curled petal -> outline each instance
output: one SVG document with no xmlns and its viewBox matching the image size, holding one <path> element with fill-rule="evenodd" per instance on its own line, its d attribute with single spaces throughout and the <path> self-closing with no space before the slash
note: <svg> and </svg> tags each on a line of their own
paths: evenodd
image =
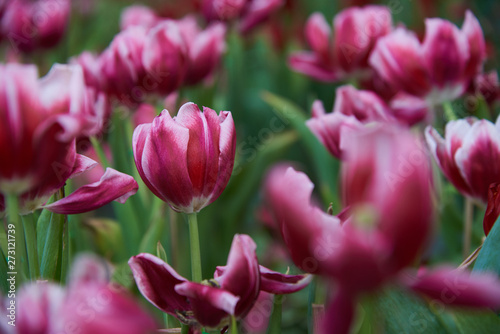
<svg viewBox="0 0 500 334">
<path fill-rule="evenodd" d="M 235 296 L 226 290 L 192 282 L 185 282 L 175 286 L 175 292 L 188 298 L 195 318 L 202 325 L 210 327 L 217 327 L 227 315 L 235 315 L 239 297 Z"/>
<path fill-rule="evenodd" d="M 183 312 L 191 310 L 191 306 L 185 297 L 176 292 L 175 286 L 188 281 L 182 277 L 171 267 L 160 259 L 150 254 L 143 253 L 131 258 L 128 263 L 131 269 L 138 288 L 141 293 L 145 298 L 162 311 L 175 315 L 179 311 Z"/>
<path fill-rule="evenodd" d="M 216 279 L 219 283 L 222 289 L 228 291 L 234 295 L 239 297 L 239 300 L 234 311 L 234 315 L 242 317 L 250 310 L 258 296 L 260 289 L 260 278 L 258 260 L 255 252 L 256 248 L 255 242 L 247 235 L 235 235 L 228 258 L 227 265 L 224 271 L 221 275 L 217 275 Z"/>
<path fill-rule="evenodd" d="M 417 277 L 404 277 L 403 282 L 412 289 L 417 292 L 422 293 L 441 302 L 446 305 L 452 305 L 478 307 L 487 307 L 497 309 L 500 307 L 500 281 L 492 274 L 470 274 L 466 271 L 456 270 L 452 268 L 443 267 L 430 271 L 425 272 Z"/>
<path fill-rule="evenodd" d="M 98 165 L 98 163 L 92 159 L 83 155 L 77 153 L 76 157 L 75 164 L 73 167 L 73 169 L 69 178 L 73 178 L 76 177 L 85 172 L 92 169 Z"/>
<path fill-rule="evenodd" d="M 266 268 L 262 266 L 259 266 L 261 279 L 261 291 L 268 292 L 274 294 L 284 294 L 293 293 L 301 290 L 304 288 L 312 281 L 313 275 L 305 274 L 307 275 L 288 275 L 273 271 Z"/>
<path fill-rule="evenodd" d="M 86 212 L 94 210 L 114 200 L 123 203 L 132 195 L 136 193 L 138 188 L 137 182 L 130 176 L 119 172 L 111 168 L 107 168 L 105 174 L 102 176 L 100 181 L 81 187 L 70 195 L 46 206 L 43 207 L 50 211 L 61 214 L 74 214 Z"/>
</svg>

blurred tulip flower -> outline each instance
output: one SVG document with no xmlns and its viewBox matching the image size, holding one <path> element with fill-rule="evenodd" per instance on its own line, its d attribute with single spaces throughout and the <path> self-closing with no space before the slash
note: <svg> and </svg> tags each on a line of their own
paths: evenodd
<svg viewBox="0 0 500 334">
<path fill-rule="evenodd" d="M 125 30 L 131 27 L 136 26 L 140 26 L 148 28 L 151 28 L 157 24 L 161 19 L 155 12 L 155 11 L 148 7 L 143 5 L 134 5 L 128 7 L 124 9 L 121 15 L 120 22 L 120 26 L 121 30 Z"/>
<path fill-rule="evenodd" d="M 153 332 L 156 328 L 155 322 L 127 293 L 116 286 L 112 286 L 108 283 L 107 270 L 96 258 L 88 255 L 82 255 L 75 260 L 70 277 L 70 282 L 66 288 L 44 281 L 22 286 L 16 299 L 17 318 L 15 327 L 9 325 L 5 322 L 0 323 L 0 329 L 5 329 L 1 333 L 14 334 L 22 334 L 37 333 L 41 334 L 64 333 L 78 329 L 80 333 L 144 334 Z"/>
<path fill-rule="evenodd" d="M 366 124 L 374 122 L 389 123 L 396 123 L 397 121 L 393 112 L 385 102 L 374 93 L 369 91 L 358 90 L 351 86 L 342 86 L 337 88 L 335 104 L 332 112 L 327 115 L 321 101 L 317 100 L 313 103 L 312 110 L 312 118 L 307 121 L 306 124 L 319 140 L 328 150 L 334 156 L 339 159 L 343 156 L 340 147 L 342 128 L 347 127 L 354 129 L 360 129 Z"/>
<path fill-rule="evenodd" d="M 235 235 L 228 258 L 227 265 L 223 267 L 217 267 L 214 278 L 200 283 L 191 282 L 177 274 L 174 269 L 157 257 L 144 253 L 133 257 L 128 261 L 139 289 L 145 298 L 162 311 L 174 315 L 183 323 L 188 325 L 193 329 L 203 327 L 214 328 L 223 328 L 228 324 L 229 316 L 232 315 L 238 318 L 243 318 L 250 310 L 257 300 L 260 290 L 275 294 L 280 294 L 296 292 L 308 285 L 313 276 L 307 275 L 284 275 L 259 266 L 255 251 L 257 246 L 248 235 Z"/>
<path fill-rule="evenodd" d="M 158 197 L 169 204 L 176 211 L 188 213 L 197 212 L 217 199 L 226 186 L 231 175 L 234 163 L 236 139 L 234 124 L 231 113 L 223 110 L 219 115 L 212 109 L 205 107 L 202 113 L 194 103 L 186 103 L 180 109 L 176 117 L 172 118 L 166 109 L 150 123 L 140 125 L 134 130 L 133 143 L 134 160 L 141 177 L 150 190 Z"/>
<path fill-rule="evenodd" d="M 427 127 L 426 132 L 427 142 L 436 161 L 446 177 L 461 193 L 484 203 L 488 203 L 488 191 L 491 184 L 500 181 L 500 140 L 499 120 L 494 124 L 487 120 L 479 120 L 471 118 L 447 122 L 444 139 L 433 127 Z"/>
<path fill-rule="evenodd" d="M 65 31 L 69 17 L 72 3 L 68 0 L 38 0 L 34 1 L 26 0 L 7 1 L 3 9 L 3 17 L 0 15 L 0 35 L 3 34 L 9 41 L 14 50 L 19 50 L 23 52 L 31 52 L 38 48 L 49 48 L 55 46 L 61 39 Z M 0 8 L 0 14 L 2 13 L 2 8 Z"/>
<path fill-rule="evenodd" d="M 289 59 L 289 66 L 294 70 L 321 81 L 332 82 L 342 80 L 351 76 L 365 78 L 371 76 L 371 70 L 368 64 L 368 58 L 377 40 L 391 32 L 392 28 L 392 20 L 389 8 L 382 6 L 367 6 L 363 7 L 354 7 L 341 11 L 334 19 L 333 24 L 334 28 L 333 32 L 322 14 L 314 13 L 306 23 L 305 32 L 306 39 L 312 50 L 293 53 Z"/>
<path fill-rule="evenodd" d="M 370 58 L 370 63 L 382 78 L 394 86 L 409 94 L 424 98 L 431 104 L 436 104 L 455 99 L 464 93 L 470 82 L 481 70 L 486 56 L 484 36 L 478 21 L 471 11 L 467 11 L 461 31 L 449 21 L 436 18 L 426 20 L 426 34 L 422 44 L 414 33 L 402 28 L 398 28 L 393 32 L 379 40 Z"/>
<path fill-rule="evenodd" d="M 20 212 L 25 215 L 39 208 L 58 190 L 63 187 L 68 179 L 74 177 L 95 166 L 96 162 L 86 157 L 76 153 L 75 139 L 81 135 L 88 124 L 85 114 L 89 107 L 82 72 L 79 66 L 55 65 L 44 78 L 38 79 L 36 67 L 29 65 L 8 64 L 0 67 L 0 144 L 0 157 L 3 162 L 0 167 L 0 192 L 4 195 L 11 195 L 20 197 Z M 93 210 L 113 200 L 124 201 L 137 191 L 138 186 L 133 178 L 109 168 L 100 181 L 80 188 L 71 195 L 44 207 L 52 211 L 60 213 L 79 213 Z"/>
</svg>

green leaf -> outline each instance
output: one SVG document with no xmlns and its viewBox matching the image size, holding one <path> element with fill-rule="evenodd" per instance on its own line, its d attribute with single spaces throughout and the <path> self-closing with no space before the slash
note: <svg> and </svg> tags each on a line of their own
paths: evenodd
<svg viewBox="0 0 500 334">
<path fill-rule="evenodd" d="M 474 265 L 473 272 L 491 272 L 495 273 L 500 277 L 500 253 L 499 249 L 500 241 L 500 217 L 495 223 L 490 232 L 485 240 L 477 258 Z"/>
<path fill-rule="evenodd" d="M 37 232 L 38 252 L 40 263 L 40 274 L 42 279 L 54 280 L 61 274 L 57 272 L 58 265 L 60 269 L 63 243 L 63 233 L 64 225 L 67 220 L 65 215 L 53 213 L 44 209 L 38 220 L 37 225 L 38 230 Z"/>
</svg>

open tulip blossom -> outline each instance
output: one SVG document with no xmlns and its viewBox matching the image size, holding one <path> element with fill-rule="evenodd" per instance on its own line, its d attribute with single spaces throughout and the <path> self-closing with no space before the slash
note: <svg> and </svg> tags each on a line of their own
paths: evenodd
<svg viewBox="0 0 500 334">
<path fill-rule="evenodd" d="M 160 333 L 293 334 L 498 333 L 500 325 L 500 87 L 496 65 L 500 64 L 499 17 L 491 1 L 440 0 L 426 1 L 217 0 L 124 1 L 100 0 L 0 0 L 0 334 L 145 334 Z"/>
</svg>

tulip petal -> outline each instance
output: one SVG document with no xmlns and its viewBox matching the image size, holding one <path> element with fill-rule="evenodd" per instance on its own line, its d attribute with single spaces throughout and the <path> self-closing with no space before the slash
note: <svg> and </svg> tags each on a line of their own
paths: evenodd
<svg viewBox="0 0 500 334">
<path fill-rule="evenodd" d="M 424 99 L 404 93 L 405 92 L 400 92 L 394 96 L 390 103 L 390 107 L 394 115 L 398 120 L 404 124 L 411 126 L 423 121 L 429 121 L 432 116 L 430 112 L 429 107 L 427 103 Z"/>
<path fill-rule="evenodd" d="M 488 236 L 491 229 L 497 220 L 500 214 L 500 183 L 492 183 L 489 188 L 488 193 L 488 201 L 486 210 L 485 215 L 483 221 L 483 227 L 485 235 Z"/>
<path fill-rule="evenodd" d="M 75 164 L 73 167 L 73 169 L 69 178 L 73 178 L 78 176 L 87 171 L 92 169 L 98 165 L 98 163 L 92 159 L 83 155 L 77 153 L 76 157 Z"/>
<path fill-rule="evenodd" d="M 105 285 L 110 281 L 110 269 L 106 263 L 103 260 L 92 254 L 84 254 L 82 255 L 78 255 L 73 262 L 69 276 L 68 280 L 70 285 L 74 287 L 77 287 L 82 284 L 88 284 L 99 283 Z"/>
<path fill-rule="evenodd" d="M 306 23 L 305 30 L 305 37 L 312 49 L 324 62 L 328 62 L 331 58 L 330 53 L 330 47 L 331 29 L 324 17 L 322 13 L 317 12 L 312 14 L 309 18 Z"/>
<path fill-rule="evenodd" d="M 177 312 L 191 311 L 191 307 L 187 299 L 175 291 L 175 286 L 188 281 L 176 273 L 174 269 L 160 259 L 150 254 L 142 253 L 131 258 L 128 263 L 132 270 L 133 275 L 139 290 L 144 297 L 159 309 L 175 316 Z"/>
<path fill-rule="evenodd" d="M 462 32 L 466 37 L 468 41 L 469 47 L 470 57 L 468 60 L 465 70 L 465 74 L 468 78 L 472 78 L 481 71 L 484 62 L 486 58 L 486 49 L 484 35 L 478 20 L 470 10 L 467 10 L 465 16 L 465 20 L 462 27 Z"/>
<path fill-rule="evenodd" d="M 244 15 L 241 19 L 239 26 L 239 30 L 244 34 L 260 23 L 268 19 L 271 14 L 276 11 L 284 4 L 284 0 L 253 0 L 245 10 Z"/>
<path fill-rule="evenodd" d="M 383 100 L 371 91 L 359 90 L 350 85 L 346 85 L 338 88 L 337 87 L 335 103 L 333 111 L 342 113 L 348 116 L 353 116 L 360 121 L 364 123 L 375 121 L 394 122 L 395 120 L 392 116 L 389 108 Z"/>
<path fill-rule="evenodd" d="M 336 295 L 333 300 L 327 308 L 323 319 L 322 330 L 323 334 L 332 333 L 333 328 L 335 334 L 346 334 L 350 333 L 351 325 L 354 319 L 356 305 L 353 296 L 339 287 Z"/>
<path fill-rule="evenodd" d="M 259 267 L 256 252 L 256 244 L 249 235 L 236 235 L 233 240 L 224 272 L 220 275 L 216 275 L 216 279 L 219 283 L 221 288 L 240 298 L 233 314 L 239 317 L 243 317 L 250 310 L 258 296 L 260 289 L 260 280 Z"/>
<path fill-rule="evenodd" d="M 315 53 L 311 52 L 299 51 L 301 52 L 295 52 L 289 57 L 288 62 L 289 66 L 295 71 L 304 74 L 313 78 L 320 81 L 327 82 L 334 82 L 340 78 L 340 74 L 337 69 L 336 69 L 331 66 L 328 67 L 324 65 Z"/>
<path fill-rule="evenodd" d="M 50 211 L 61 214 L 74 214 L 86 212 L 94 210 L 114 200 L 124 204 L 126 199 L 137 192 L 138 186 L 137 182 L 130 176 L 119 172 L 111 168 L 107 168 L 105 174 L 102 176 L 100 181 L 81 187 L 70 195 L 46 206 L 43 207 Z"/>
<path fill-rule="evenodd" d="M 201 325 L 211 327 L 217 327 L 226 316 L 231 315 L 235 315 L 235 311 L 239 299 L 240 298 L 223 289 L 192 282 L 185 282 L 175 286 L 175 290 L 178 294 L 188 298 L 195 318 Z"/>
<path fill-rule="evenodd" d="M 313 275 L 305 274 L 307 275 L 288 275 L 279 273 L 271 270 L 262 266 L 259 266 L 261 279 L 261 291 L 268 292 L 274 294 L 284 294 L 293 293 L 301 290 L 307 286 L 313 279 Z"/>
<path fill-rule="evenodd" d="M 475 274 L 470 274 L 469 272 L 446 267 L 442 267 L 421 274 L 417 277 L 403 277 L 403 282 L 412 289 L 417 292 L 422 293 L 446 305 L 468 306 L 475 307 L 487 307 L 497 309 L 500 307 L 500 282 L 495 275 L 487 273 Z"/>
</svg>

